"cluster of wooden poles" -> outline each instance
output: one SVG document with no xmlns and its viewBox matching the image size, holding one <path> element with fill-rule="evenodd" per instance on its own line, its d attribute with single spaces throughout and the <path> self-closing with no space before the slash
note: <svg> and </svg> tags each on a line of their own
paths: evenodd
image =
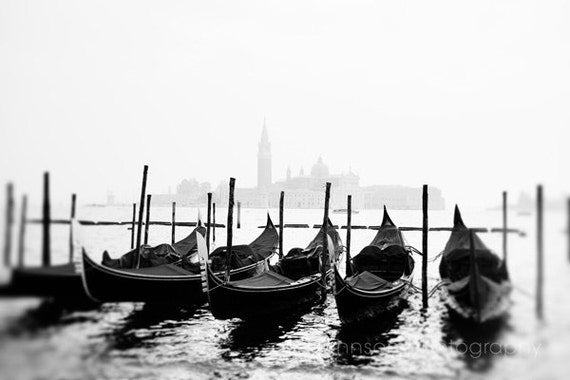
<svg viewBox="0 0 570 380">
<path fill-rule="evenodd" d="M 51 224 L 69 224 L 76 215 L 76 193 L 71 196 L 70 220 L 51 220 L 50 191 L 50 181 L 49 172 L 44 173 L 42 216 L 41 220 L 27 219 L 28 200 L 26 195 L 22 195 L 18 242 L 17 266 L 24 267 L 26 223 L 42 223 L 42 266 L 51 266 L 51 239 L 50 228 Z M 113 222 L 79 221 L 84 225 L 130 225 L 131 233 L 131 248 L 140 247 L 143 242 L 143 224 L 144 226 L 144 244 L 148 243 L 149 224 L 172 225 L 171 242 L 175 243 L 175 226 L 195 226 L 197 222 L 176 222 L 176 203 L 172 202 L 172 222 L 150 222 L 150 209 L 151 195 L 146 193 L 148 166 L 144 165 L 137 222 L 137 205 L 133 204 L 132 220 L 128 222 Z M 538 184 L 536 192 L 537 275 L 536 288 L 536 314 L 539 319 L 543 319 L 544 257 L 544 248 L 543 187 Z M 451 231 L 453 227 L 441 227 L 429 228 L 428 211 L 429 201 L 428 186 L 423 184 L 422 195 L 422 227 L 399 227 L 403 231 L 422 231 L 422 304 L 424 309 L 428 309 L 428 285 L 427 278 L 428 256 L 428 231 Z M 4 267 L 11 267 L 12 236 L 14 221 L 14 185 L 8 182 L 7 189 L 4 250 Z M 212 193 L 208 193 L 207 226 L 207 244 L 216 239 L 216 227 L 224 228 L 224 224 L 216 224 L 216 204 L 212 202 Z M 507 223 L 507 192 L 503 192 L 502 199 L 503 228 L 493 228 L 490 232 L 503 232 L 503 256 L 507 263 L 507 233 L 521 233 L 515 229 L 509 229 Z M 228 206 L 227 235 L 227 246 L 231 251 L 234 200 L 233 191 L 236 179 L 230 178 L 230 197 Z M 284 191 L 280 192 L 279 208 L 279 256 L 283 257 L 283 227 L 310 227 L 306 225 L 287 225 L 283 224 L 284 206 Z M 347 197 L 347 225 L 341 227 L 347 229 L 346 246 L 349 260 L 351 240 L 351 229 L 362 226 L 352 226 L 352 196 Z M 325 229 L 323 244 L 326 248 L 326 237 L 327 221 L 329 217 L 330 183 L 326 183 L 324 217 L 323 224 L 314 226 Z M 568 257 L 570 261 L 570 199 L 567 200 L 568 224 L 567 228 L 568 240 Z M 237 228 L 241 228 L 241 203 L 237 202 Z M 73 261 L 73 238 L 70 233 L 69 242 L 69 260 Z M 483 228 L 475 228 L 481 232 L 488 232 Z M 367 228 L 375 229 L 374 225 Z"/>
</svg>

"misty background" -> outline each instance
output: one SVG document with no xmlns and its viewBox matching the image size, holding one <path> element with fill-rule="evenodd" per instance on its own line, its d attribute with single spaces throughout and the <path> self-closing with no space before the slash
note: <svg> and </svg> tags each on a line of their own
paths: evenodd
<svg viewBox="0 0 570 380">
<path fill-rule="evenodd" d="M 360 185 L 393 184 L 421 186 L 424 182 L 442 189 L 448 208 L 456 201 L 467 207 L 487 207 L 500 203 L 500 190 L 510 190 L 513 203 L 521 189 L 533 194 L 535 183 L 545 184 L 547 197 L 568 195 L 570 72 L 570 1 L 481 1 L 469 4 L 446 1 L 425 2 L 333 1 L 105 1 L 97 2 L 5 0 L 0 3 L 0 182 L 15 181 L 16 191 L 29 193 L 31 202 L 40 203 L 43 170 L 52 172 L 52 198 L 67 204 L 70 193 L 77 192 L 80 203 L 105 201 L 108 190 L 113 192 L 118 203 L 137 201 L 143 164 L 150 164 L 148 192 L 166 192 L 186 177 L 211 182 L 213 186 L 234 175 L 240 188 L 256 185 L 256 153 L 265 116 L 272 146 L 274 180 L 284 179 L 287 166 L 296 174 L 302 165 L 307 171 L 320 154 L 333 173 L 352 169 L 360 175 Z"/>
</svg>

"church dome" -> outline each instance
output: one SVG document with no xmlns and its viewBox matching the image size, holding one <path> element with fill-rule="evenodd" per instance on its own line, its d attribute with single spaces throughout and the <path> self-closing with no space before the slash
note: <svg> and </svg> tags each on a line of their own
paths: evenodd
<svg viewBox="0 0 570 380">
<path fill-rule="evenodd" d="M 311 169 L 311 176 L 316 177 L 325 177 L 329 176 L 329 171 L 328 167 L 324 164 L 321 156 L 319 156 L 317 163 L 314 164 Z"/>
</svg>

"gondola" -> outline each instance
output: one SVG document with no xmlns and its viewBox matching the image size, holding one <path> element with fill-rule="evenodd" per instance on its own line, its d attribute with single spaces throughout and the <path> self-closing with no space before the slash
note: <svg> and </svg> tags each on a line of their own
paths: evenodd
<svg viewBox="0 0 570 380">
<path fill-rule="evenodd" d="M 297 248 L 291 249 L 277 264 L 254 276 L 245 279 L 225 281 L 223 277 L 213 272 L 210 264 L 204 264 L 202 268 L 205 288 L 208 294 L 210 309 L 215 318 L 221 319 L 238 318 L 244 320 L 281 315 L 285 313 L 295 312 L 321 301 L 322 278 L 320 271 L 320 260 L 324 231 L 322 226 L 316 236 L 305 249 Z M 343 248 L 340 236 L 329 221 L 329 225 L 327 229 L 328 251 L 330 261 L 336 262 Z M 330 262 L 327 265 L 327 276 L 331 275 L 332 271 Z M 205 257 L 206 253 L 201 253 L 201 258 Z"/>
<path fill-rule="evenodd" d="M 464 224 L 458 207 L 456 205 L 455 210 L 453 231 L 444 249 L 439 267 L 440 275 L 444 283 L 443 292 L 444 301 L 451 311 L 461 317 L 472 322 L 481 323 L 498 318 L 506 314 L 511 304 L 510 296 L 512 288 L 505 262 L 485 246 L 480 238 Z"/>
<path fill-rule="evenodd" d="M 202 304 L 206 299 L 202 291 L 197 245 L 195 241 L 204 239 L 202 234 L 194 230 L 192 238 L 186 237 L 194 241 L 193 247 L 186 246 L 187 252 L 180 252 L 182 259 L 176 262 L 149 267 L 129 268 L 112 268 L 95 262 L 83 251 L 82 275 L 84 287 L 90 297 L 101 302 L 142 302 L 167 304 Z M 231 264 L 231 279 L 242 279 L 253 275 L 263 270 L 266 260 L 270 259 L 276 252 L 278 244 L 278 233 L 268 214 L 265 230 L 251 244 L 235 246 L 237 254 Z M 215 264 L 215 272 L 225 272 L 225 253 L 225 247 L 220 247 L 213 251 L 210 258 Z M 172 250 L 176 251 L 176 247 L 171 247 Z"/>
<path fill-rule="evenodd" d="M 34 297 L 49 298 L 66 305 L 90 306 L 92 302 L 83 288 L 81 275 L 72 261 L 70 263 L 42 266 L 9 268 L 8 271 L 9 280 L 5 286 L 0 287 L 0 296 L 17 297 Z M 77 225 L 74 221 L 71 226 L 72 229 L 77 229 Z"/>
<path fill-rule="evenodd" d="M 351 324 L 369 321 L 391 312 L 397 311 L 400 307 L 401 301 L 407 297 L 413 274 L 414 261 L 401 233 L 397 226 L 393 223 L 384 206 L 384 215 L 380 228 L 370 244 L 362 249 L 360 253 L 353 258 L 347 260 L 346 277 L 341 276 L 338 266 L 334 267 L 335 279 L 335 299 L 340 320 L 344 324 Z"/>
<path fill-rule="evenodd" d="M 0 295 L 5 296 L 54 298 L 59 301 L 70 302 L 87 302 L 89 299 L 83 288 L 81 275 L 76 269 L 74 263 L 68 263 L 57 265 L 16 268 L 11 269 L 10 280 L 6 286 L 0 289 Z"/>
</svg>

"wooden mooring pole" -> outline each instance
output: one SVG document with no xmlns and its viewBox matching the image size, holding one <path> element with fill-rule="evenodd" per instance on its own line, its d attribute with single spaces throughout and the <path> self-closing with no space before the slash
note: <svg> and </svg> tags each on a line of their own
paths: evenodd
<svg viewBox="0 0 570 380">
<path fill-rule="evenodd" d="M 284 250 L 283 249 L 283 241 L 284 219 L 284 191 L 280 191 L 279 212 L 279 251 L 278 253 L 280 259 L 281 257 L 282 259 Z"/>
<path fill-rule="evenodd" d="M 76 216 L 76 195 L 74 192 L 71 197 L 70 223 L 69 244 L 69 262 L 72 263 L 73 261 L 74 246 L 73 227 L 72 222 L 73 220 Z"/>
<path fill-rule="evenodd" d="M 567 200 L 567 228 L 566 232 L 568 237 L 568 259 L 570 262 L 570 196 Z"/>
<path fill-rule="evenodd" d="M 241 202 L 237 202 L 237 228 L 240 229 L 241 227 Z"/>
<path fill-rule="evenodd" d="M 25 243 L 26 228 L 27 218 L 27 195 L 23 195 L 22 197 L 21 210 L 19 231 L 18 260 L 18 267 L 24 267 Z"/>
<path fill-rule="evenodd" d="M 351 230 L 352 226 L 351 222 L 352 210 L 352 196 L 348 194 L 347 199 L 347 220 L 346 243 L 346 275 L 347 277 L 352 275 L 351 255 L 350 251 L 351 245 Z"/>
<path fill-rule="evenodd" d="M 216 239 L 216 204 L 214 203 L 212 203 L 212 243 L 216 244 L 215 243 Z"/>
<path fill-rule="evenodd" d="M 428 218 L 428 204 L 429 198 L 428 189 L 428 185 L 424 183 L 423 187 L 422 202 L 423 223 L 422 228 L 422 305 L 424 309 L 428 309 L 428 280 L 427 276 L 428 268 L 428 233 L 429 229 Z"/>
<path fill-rule="evenodd" d="M 506 268 L 507 262 L 507 258 L 508 254 L 507 249 L 507 243 L 508 243 L 507 239 L 508 233 L 507 234 L 508 222 L 507 218 L 508 214 L 508 199 L 507 192 L 503 190 L 502 197 L 502 201 L 503 223 L 502 240 L 503 256 L 503 261 Z"/>
<path fill-rule="evenodd" d="M 149 232 L 150 220 L 150 213 L 151 201 L 152 195 L 148 193 L 146 200 L 146 215 L 144 233 L 144 244 L 147 245 L 148 243 Z"/>
<path fill-rule="evenodd" d="M 323 233 L 322 241 L 321 262 L 321 279 L 322 281 L 321 296 L 323 303 L 326 299 L 327 295 L 327 264 L 329 260 L 328 257 L 328 229 L 329 211 L 330 193 L 331 183 L 327 181 L 326 185 L 325 194 L 324 215 L 322 227 Z"/>
<path fill-rule="evenodd" d="M 142 230 L 144 211 L 145 204 L 146 188 L 147 180 L 148 166 L 144 164 L 143 172 L 143 176 L 141 189 L 141 193 L 139 205 L 139 213 L 138 224 L 137 235 L 136 248 L 140 247 L 142 239 Z"/>
<path fill-rule="evenodd" d="M 42 219 L 42 225 L 43 229 L 42 240 L 42 266 L 51 266 L 51 239 L 50 230 L 51 214 L 49 184 L 49 172 L 44 172 L 43 191 L 43 196 Z"/>
<path fill-rule="evenodd" d="M 171 239 L 171 244 L 174 245 L 175 241 L 175 234 L 176 218 L 175 213 L 176 215 L 176 202 L 172 202 L 172 220 Z"/>
<path fill-rule="evenodd" d="M 212 199 L 212 193 L 208 191 L 207 198 L 207 215 L 206 236 L 206 243 L 208 255 L 210 252 L 210 243 L 211 223 L 211 219 Z"/>
<path fill-rule="evenodd" d="M 226 258 L 226 265 L 225 280 L 227 283 L 230 279 L 230 272 L 232 247 L 233 229 L 233 218 L 234 196 L 235 182 L 235 178 L 230 178 L 229 189 L 228 213 L 227 218 L 227 235 Z"/>
<path fill-rule="evenodd" d="M 536 198 L 537 224 L 537 269 L 536 292 L 536 315 L 539 320 L 543 320 L 544 316 L 543 305 L 543 285 L 544 287 L 543 266 L 543 189 L 542 185 L 538 185 L 537 188 Z"/>
<path fill-rule="evenodd" d="M 133 249 L 134 247 L 135 241 L 136 221 L 136 203 L 133 203 L 133 207 L 131 229 L 131 244 L 130 248 Z"/>
<path fill-rule="evenodd" d="M 6 268 L 11 266 L 12 237 L 14 220 L 14 187 L 12 183 L 8 183 L 6 187 L 7 192 L 6 205 L 5 233 L 4 250 L 4 265 Z"/>
</svg>

